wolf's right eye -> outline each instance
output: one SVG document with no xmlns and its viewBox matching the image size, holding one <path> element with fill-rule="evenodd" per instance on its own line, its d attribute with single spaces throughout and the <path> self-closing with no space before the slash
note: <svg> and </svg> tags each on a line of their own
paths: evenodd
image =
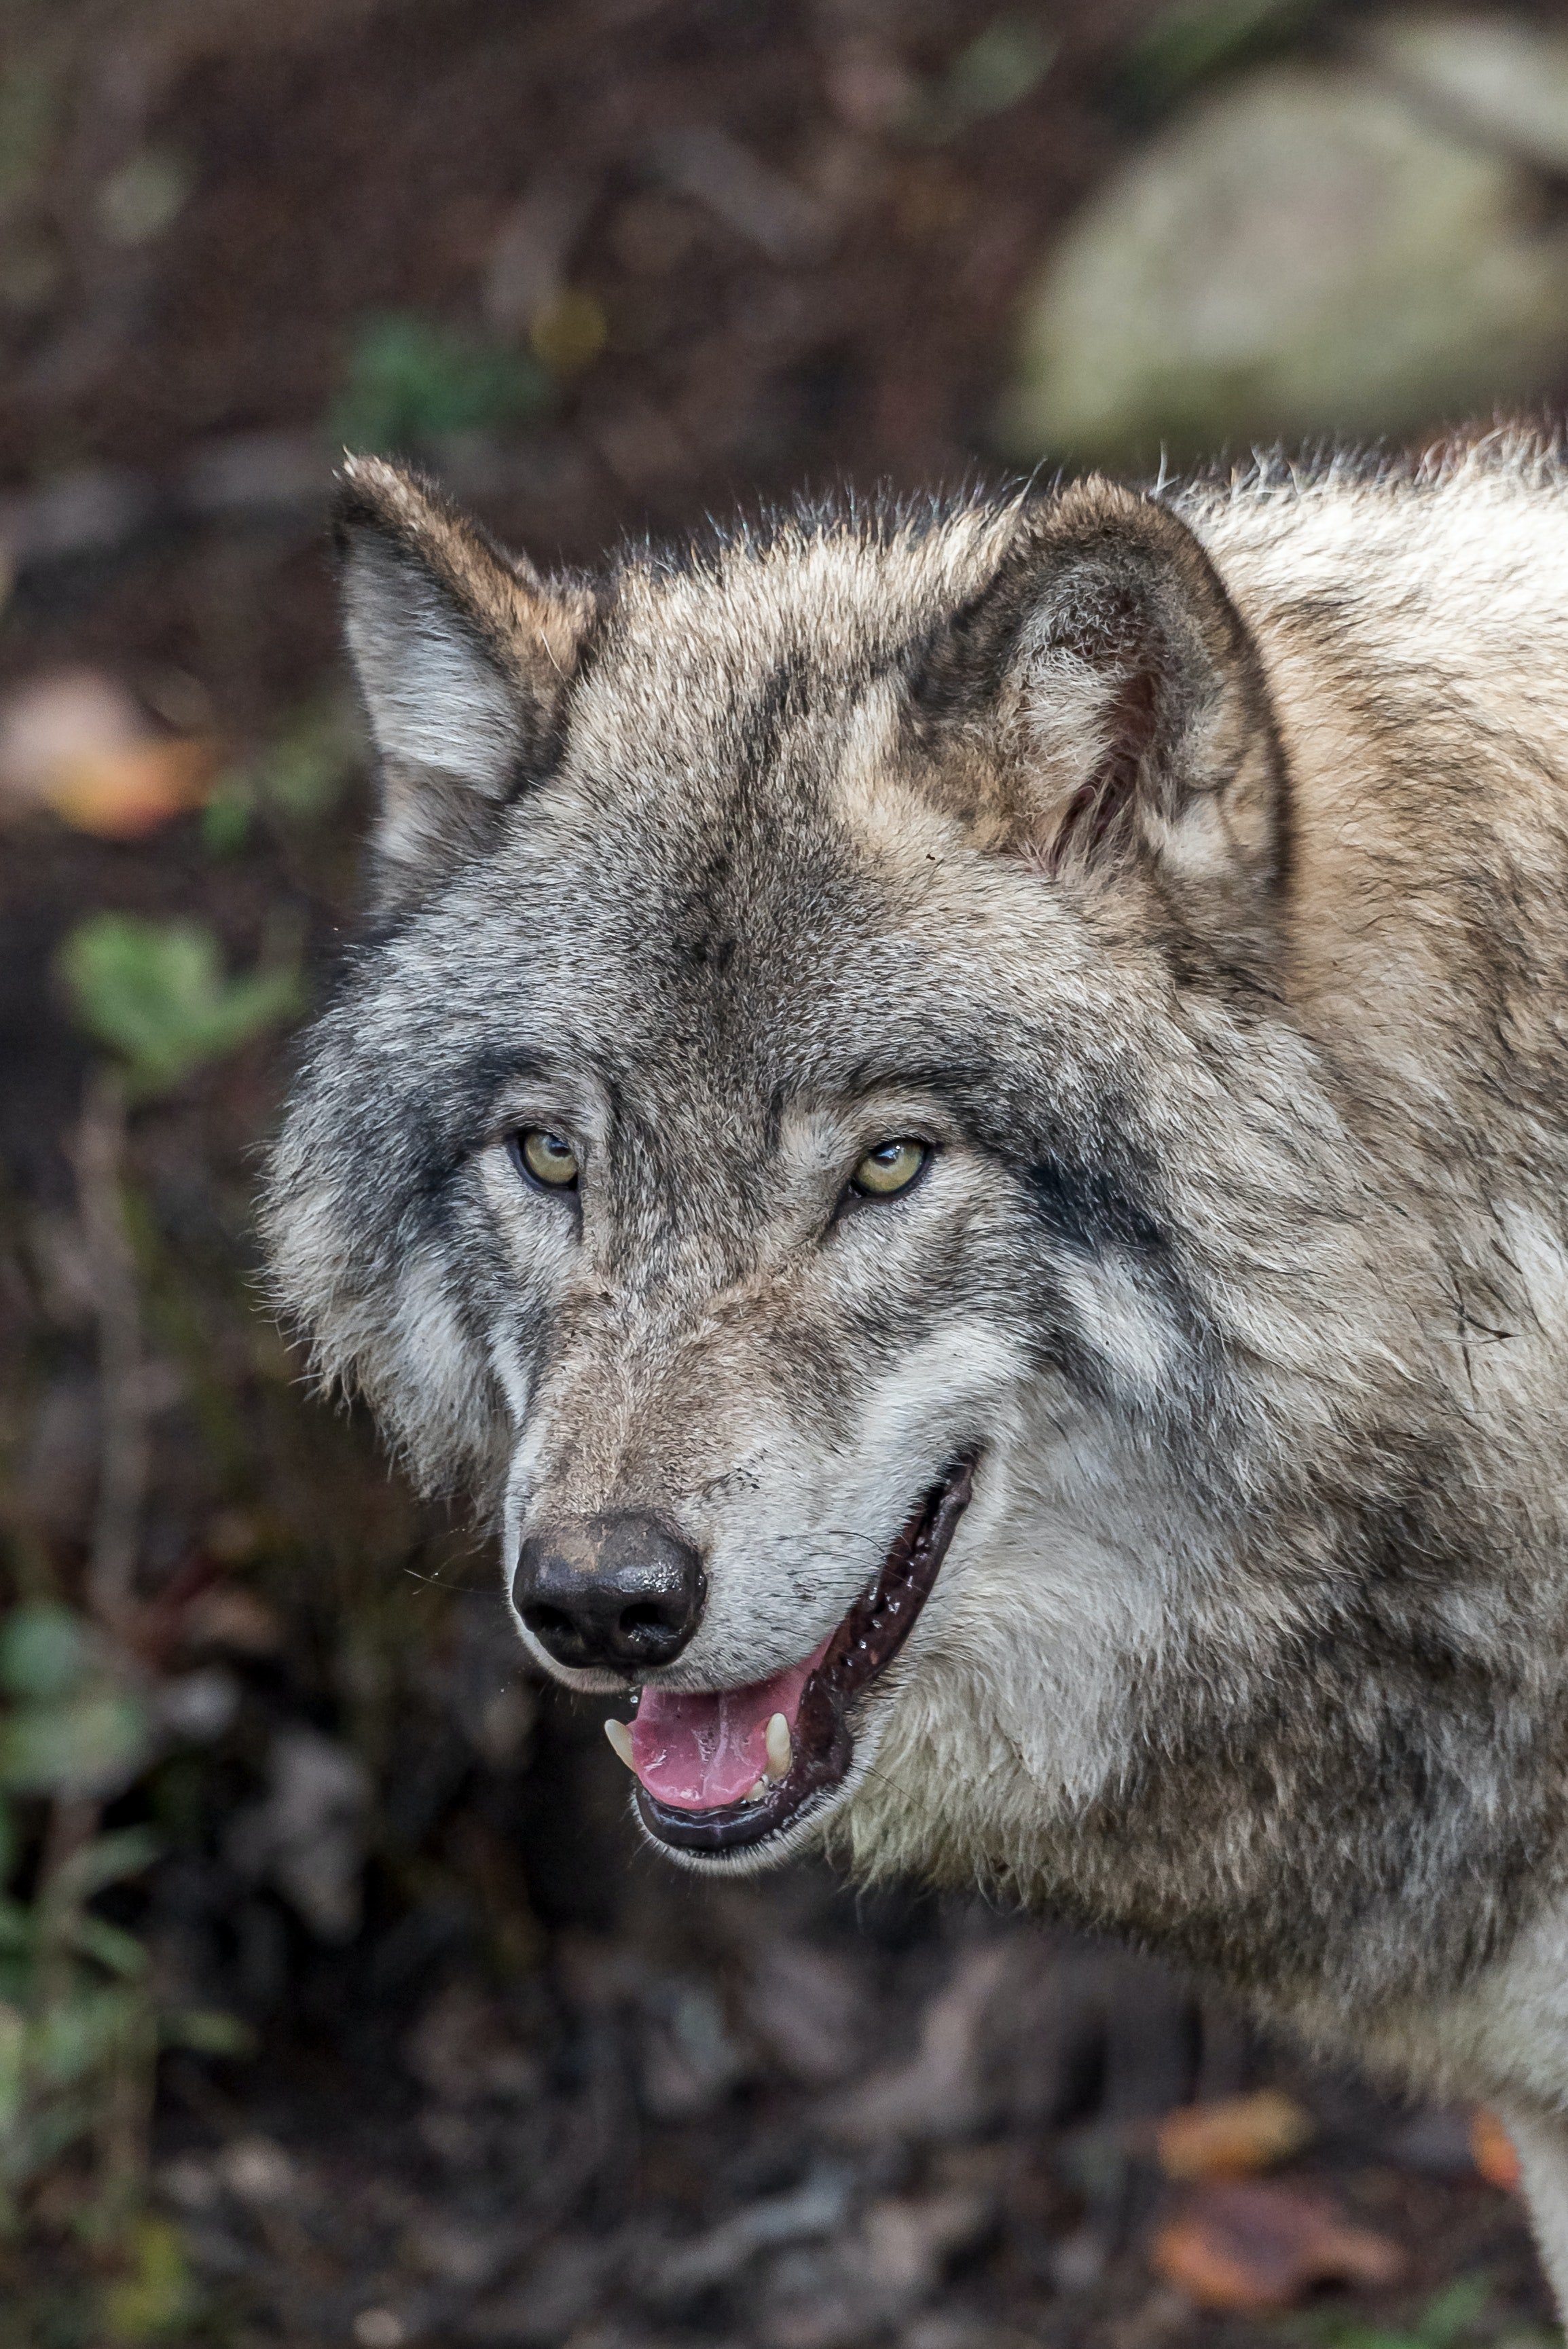
<svg viewBox="0 0 1568 2349">
<path fill-rule="evenodd" d="M 854 1169 L 850 1188 L 861 1196 L 880 1199 L 893 1196 L 908 1188 L 928 1162 L 931 1153 L 928 1144 L 912 1138 L 899 1138 L 884 1143 L 864 1155 Z"/>
<path fill-rule="evenodd" d="M 562 1192 L 576 1187 L 580 1164 L 570 1143 L 551 1130 L 529 1127 L 511 1135 L 509 1145 L 523 1176 L 541 1187 Z"/>
</svg>

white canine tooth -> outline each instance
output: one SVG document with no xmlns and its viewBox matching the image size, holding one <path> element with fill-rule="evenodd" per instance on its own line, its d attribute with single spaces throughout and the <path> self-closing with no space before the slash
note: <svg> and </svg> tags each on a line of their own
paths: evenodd
<svg viewBox="0 0 1568 2349">
<path fill-rule="evenodd" d="M 632 1738 L 628 1726 L 618 1719 L 613 1717 L 606 1720 L 604 1725 L 606 1736 L 616 1756 L 630 1769 L 634 1770 Z"/>
<path fill-rule="evenodd" d="M 767 1775 L 775 1783 L 788 1776 L 792 1764 L 792 1741 L 788 1719 L 779 1711 L 769 1718 L 766 1733 Z"/>
<path fill-rule="evenodd" d="M 766 1795 L 769 1782 L 764 1778 L 759 1778 L 744 1799 L 749 1804 L 758 1802 Z"/>
</svg>

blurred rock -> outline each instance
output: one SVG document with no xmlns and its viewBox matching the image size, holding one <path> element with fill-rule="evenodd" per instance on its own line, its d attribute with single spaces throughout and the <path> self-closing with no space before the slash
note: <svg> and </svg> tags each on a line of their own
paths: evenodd
<svg viewBox="0 0 1568 2349">
<path fill-rule="evenodd" d="M 154 1692 L 154 1713 L 160 1725 L 175 1738 L 197 1744 L 213 1743 L 224 1734 L 238 1714 L 242 1692 L 234 1675 L 222 1667 L 212 1666 L 172 1676 L 157 1683 Z"/>
<path fill-rule="evenodd" d="M 235 2199 L 252 2208 L 272 2208 L 284 2205 L 294 2198 L 302 2184 L 298 2166 L 284 2148 L 273 2140 L 256 2134 L 237 2138 L 225 2147 L 214 2165 L 222 2183 Z"/>
<path fill-rule="evenodd" d="M 1018 369 L 998 421 L 1001 439 L 1020 460 L 1051 452 L 1105 462 L 1317 434 L 1394 434 L 1540 392 L 1568 364 L 1568 233 L 1538 225 L 1535 187 L 1520 165 L 1423 117 L 1403 95 L 1363 75 L 1293 66 L 1256 73 L 1196 107 L 1134 156 L 1072 223 L 1024 305 Z"/>
<path fill-rule="evenodd" d="M 1553 173 L 1568 173 L 1568 36 L 1520 19 L 1456 12 L 1396 16 L 1367 27 L 1360 42 L 1364 56 L 1434 113 L 1445 113 L 1472 134 Z"/>
<path fill-rule="evenodd" d="M 241 1874 L 273 1884 L 319 1939 L 332 1942 L 349 1940 L 358 1929 L 370 1791 L 364 1765 L 346 1748 L 308 1727 L 291 1726 L 276 1732 L 269 1758 L 270 1791 L 264 1801 L 237 1814 L 227 1837 L 227 1857 Z"/>
</svg>

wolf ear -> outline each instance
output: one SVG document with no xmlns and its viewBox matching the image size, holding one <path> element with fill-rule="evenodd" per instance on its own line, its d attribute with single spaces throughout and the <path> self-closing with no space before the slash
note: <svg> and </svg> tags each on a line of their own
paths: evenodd
<svg viewBox="0 0 1568 2349">
<path fill-rule="evenodd" d="M 490 843 L 501 810 L 550 760 L 583 640 L 596 609 L 593 595 L 580 585 L 546 585 L 524 560 L 505 554 L 424 481 L 378 459 L 348 460 L 335 512 L 346 637 L 377 755 L 381 802 L 373 836 L 380 910 L 393 911 L 418 899 L 438 878 Z"/>
<path fill-rule="evenodd" d="M 1170 906 L 1215 943 L 1240 949 L 1266 942 L 1269 904 L 1284 860 L 1284 768 L 1265 681 L 1253 641 L 1198 539 L 1166 506 L 1097 478 L 1021 516 L 1017 537 L 985 589 L 951 622 L 922 662 L 915 699 L 938 725 L 957 723 L 966 737 L 980 719 L 994 760 L 1000 727 L 1002 809 L 990 811 L 993 831 L 1049 872 L 1093 874 L 1137 863 L 1152 871 Z"/>
</svg>

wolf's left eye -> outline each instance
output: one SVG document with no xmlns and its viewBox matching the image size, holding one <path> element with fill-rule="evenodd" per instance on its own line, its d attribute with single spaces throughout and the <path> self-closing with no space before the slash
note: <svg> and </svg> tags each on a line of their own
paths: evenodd
<svg viewBox="0 0 1568 2349">
<path fill-rule="evenodd" d="M 525 1175 L 540 1186 L 563 1191 L 576 1186 L 579 1172 L 579 1161 L 570 1143 L 551 1130 L 528 1127 L 511 1136 L 511 1145 L 515 1160 Z"/>
<path fill-rule="evenodd" d="M 864 1155 L 855 1167 L 850 1186 L 856 1194 L 872 1198 L 888 1198 L 906 1189 L 920 1173 L 930 1156 L 929 1145 L 913 1139 L 902 1138 L 884 1143 Z"/>
</svg>

